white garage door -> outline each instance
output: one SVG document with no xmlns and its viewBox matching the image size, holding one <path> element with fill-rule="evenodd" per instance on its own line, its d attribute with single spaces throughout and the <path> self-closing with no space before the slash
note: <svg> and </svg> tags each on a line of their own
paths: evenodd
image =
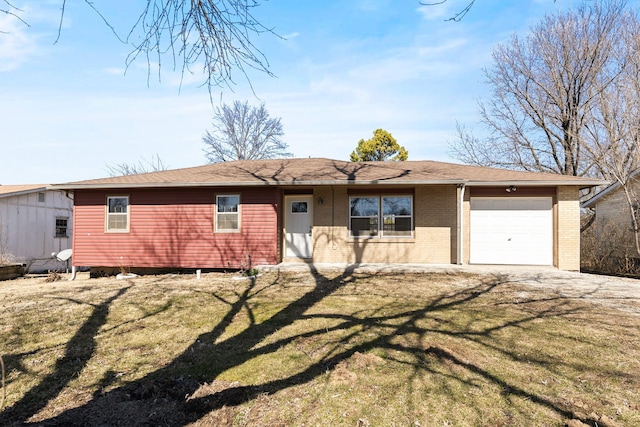
<svg viewBox="0 0 640 427">
<path fill-rule="evenodd" d="M 470 225 L 470 263 L 481 264 L 512 264 L 535 265 L 553 265 L 553 228 L 552 201 L 551 197 L 509 198 L 471 197 Z"/>
</svg>

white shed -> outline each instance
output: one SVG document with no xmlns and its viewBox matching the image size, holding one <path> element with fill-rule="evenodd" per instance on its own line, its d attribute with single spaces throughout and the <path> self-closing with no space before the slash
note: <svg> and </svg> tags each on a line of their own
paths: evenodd
<svg viewBox="0 0 640 427">
<path fill-rule="evenodd" d="M 9 261 L 26 264 L 28 272 L 40 272 L 65 268 L 64 264 L 57 260 L 52 254 L 71 248 L 73 202 L 72 195 L 60 190 L 47 190 L 48 185 L 40 184 L 38 185 L 0 185 L 0 263 Z"/>
</svg>

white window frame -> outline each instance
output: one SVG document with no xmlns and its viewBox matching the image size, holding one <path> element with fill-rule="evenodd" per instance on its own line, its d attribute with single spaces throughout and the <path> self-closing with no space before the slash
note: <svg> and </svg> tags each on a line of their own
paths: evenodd
<svg viewBox="0 0 640 427">
<path fill-rule="evenodd" d="M 130 209 L 131 211 L 130 199 L 128 195 L 111 195 L 107 196 L 105 209 L 106 213 L 105 218 L 105 229 L 107 233 L 125 233 L 129 232 L 130 228 Z M 110 201 L 113 199 L 126 199 L 126 212 L 110 212 Z M 126 227 L 124 228 L 112 228 L 109 226 L 111 218 L 116 218 L 118 217 L 120 218 L 125 217 Z"/>
<path fill-rule="evenodd" d="M 240 194 L 236 193 L 232 193 L 228 194 L 218 194 L 215 196 L 214 217 L 214 228 L 215 232 L 220 233 L 239 233 L 241 230 L 241 199 Z M 219 209 L 220 204 L 219 199 L 225 197 L 236 197 L 237 199 L 236 212 L 220 212 Z M 235 228 L 220 228 L 220 222 L 221 217 L 234 217 L 235 215 L 237 227 Z"/>
<path fill-rule="evenodd" d="M 365 194 L 349 196 L 348 203 L 349 220 L 348 224 L 349 232 L 349 237 L 357 239 L 367 239 L 378 238 L 382 239 L 397 238 L 413 238 L 414 234 L 414 197 L 410 194 Z M 364 198 L 377 199 L 377 211 L 376 215 L 359 215 L 361 216 L 352 215 L 352 199 Z M 394 197 L 399 198 L 408 198 L 410 203 L 410 215 L 385 214 L 385 199 Z M 403 235 L 396 234 L 395 230 L 385 232 L 385 219 L 391 219 L 395 222 L 397 218 L 410 218 L 410 233 Z M 377 227 L 366 235 L 354 235 L 352 226 L 353 220 L 360 218 L 370 218 L 370 224 L 377 223 Z"/>
</svg>

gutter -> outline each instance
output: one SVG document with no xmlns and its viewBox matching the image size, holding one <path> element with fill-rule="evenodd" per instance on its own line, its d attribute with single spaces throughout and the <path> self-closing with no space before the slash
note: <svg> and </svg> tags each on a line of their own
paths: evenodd
<svg viewBox="0 0 640 427">
<path fill-rule="evenodd" d="M 464 217 L 464 204 L 465 184 L 458 184 L 457 187 L 458 198 L 457 203 L 457 264 L 462 266 L 464 262 L 463 260 L 464 250 L 463 246 L 464 240 L 464 223 L 463 225 Z"/>
<path fill-rule="evenodd" d="M 408 181 L 389 179 L 391 180 L 359 180 L 303 181 L 254 181 L 198 182 L 150 182 L 146 183 L 136 182 L 125 182 L 90 184 L 74 183 L 53 185 L 46 188 L 52 190 L 113 189 L 147 188 L 206 187 L 258 187 L 271 186 L 275 187 L 288 186 L 329 186 L 352 185 L 387 185 L 392 186 L 405 185 L 409 186 L 422 185 L 447 185 L 480 186 L 518 186 L 523 187 L 550 186 L 594 186 L 606 184 L 606 181 L 592 180 L 587 184 L 584 180 L 558 180 L 524 181 L 520 180 L 506 181 L 472 181 L 460 179 L 434 180 L 406 180 Z"/>
</svg>

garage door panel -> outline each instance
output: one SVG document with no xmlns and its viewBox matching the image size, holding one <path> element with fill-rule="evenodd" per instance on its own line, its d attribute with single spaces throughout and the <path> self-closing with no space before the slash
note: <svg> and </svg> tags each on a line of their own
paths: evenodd
<svg viewBox="0 0 640 427">
<path fill-rule="evenodd" d="M 550 197 L 539 197 L 537 198 L 471 198 L 470 245 L 470 262 L 481 264 L 508 264 L 549 265 L 553 264 L 553 238 L 552 201 Z"/>
</svg>

